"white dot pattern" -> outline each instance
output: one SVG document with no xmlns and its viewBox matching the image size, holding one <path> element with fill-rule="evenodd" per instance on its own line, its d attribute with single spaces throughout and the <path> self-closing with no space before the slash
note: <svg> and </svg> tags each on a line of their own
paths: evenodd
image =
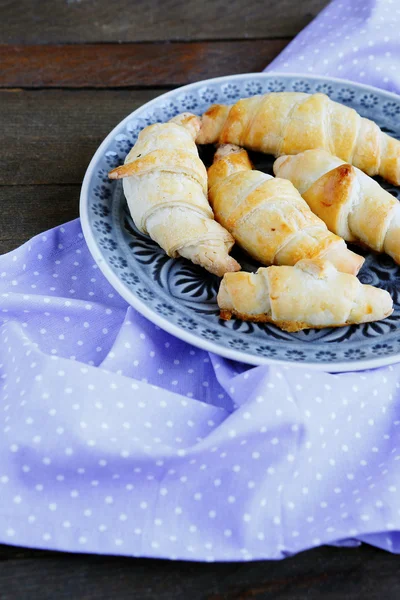
<svg viewBox="0 0 400 600">
<path fill-rule="evenodd" d="M 398 67 L 400 44 L 398 32 L 400 25 L 400 9 L 398 0 L 376 0 L 369 2 L 362 0 L 335 0 L 328 5 L 309 26 L 302 31 L 265 70 L 313 75 L 333 76 L 379 87 L 395 92 L 400 93 L 400 71 Z"/>
<path fill-rule="evenodd" d="M 17 251 L 0 258 L 0 267 L 8 276 L 1 281 L 2 314 L 0 357 L 0 418 L 3 434 L 0 440 L 0 487 L 4 514 L 0 513 L 0 540 L 33 546 L 72 550 L 208 560 L 245 560 L 281 557 L 313 545 L 360 539 L 396 552 L 396 530 L 400 529 L 400 513 L 395 500 L 400 486 L 400 401 L 397 384 L 398 367 L 390 367 L 365 374 L 312 374 L 301 368 L 267 367 L 250 369 L 190 347 L 153 326 L 115 295 L 110 306 L 108 284 L 97 271 L 95 295 L 88 309 L 84 274 L 94 268 L 76 221 L 37 238 Z M 66 304 L 62 286 L 50 294 L 51 263 L 59 261 L 64 269 L 63 285 L 72 271 L 77 280 L 75 297 Z M 32 270 L 39 268 L 35 254 L 42 254 L 35 293 L 27 293 Z M 71 242 L 54 255 L 51 251 L 65 234 Z M 7 282 L 11 277 L 22 290 L 9 294 Z M 76 341 L 82 341 L 82 351 L 75 349 Z M 73 265 L 79 249 L 79 266 Z M 40 333 L 46 321 L 46 337 Z M 100 339 L 103 354 L 98 359 Z M 76 358 L 69 357 L 73 346 Z"/>
<path fill-rule="evenodd" d="M 144 320 L 115 293 L 93 263 L 77 220 L 39 236 L 0 260 L 0 542 L 62 550 L 210 561 L 280 558 L 318 544 L 357 545 L 362 541 L 399 553 L 400 508 L 397 499 L 400 488 L 400 371 L 399 365 L 362 373 L 333 374 L 308 372 L 304 367 L 246 367 L 192 348 Z M 273 64 L 273 68 L 320 72 L 360 79 L 362 69 L 370 82 L 397 90 L 399 74 L 387 66 L 396 58 L 394 29 L 400 10 L 390 1 L 371 4 L 333 2 Z"/>
</svg>

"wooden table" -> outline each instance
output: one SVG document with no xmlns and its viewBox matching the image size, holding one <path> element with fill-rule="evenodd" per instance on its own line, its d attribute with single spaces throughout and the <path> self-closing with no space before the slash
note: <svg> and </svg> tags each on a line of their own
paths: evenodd
<svg viewBox="0 0 400 600">
<path fill-rule="evenodd" d="M 103 138 L 120 119 L 137 107 L 168 89 L 205 78 L 228 74 L 261 71 L 326 4 L 326 0 L 229 0 L 185 0 L 66 0 L 14 1 L 0 0 L 0 127 L 2 134 L 0 153 L 1 216 L 0 225 L 0 253 L 9 251 L 39 232 L 78 216 L 78 202 L 81 181 L 90 158 Z M 244 564 L 203 564 L 63 554 L 0 546 L 0 600 L 76 599 L 232 600 L 286 598 L 396 599 L 400 597 L 399 558 L 367 546 L 356 549 L 319 548 L 282 561 Z"/>
</svg>

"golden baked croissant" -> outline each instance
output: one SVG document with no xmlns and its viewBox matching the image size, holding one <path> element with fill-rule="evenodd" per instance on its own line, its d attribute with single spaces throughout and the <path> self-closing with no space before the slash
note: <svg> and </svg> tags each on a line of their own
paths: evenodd
<svg viewBox="0 0 400 600">
<path fill-rule="evenodd" d="M 328 230 L 324 222 L 314 215 L 293 185 L 288 180 L 275 178 L 259 171 L 253 170 L 246 150 L 233 145 L 223 145 L 216 152 L 213 165 L 208 169 L 209 199 L 214 211 L 215 217 L 233 236 L 239 245 L 261 264 L 293 265 L 302 258 L 327 258 L 341 271 L 356 274 L 364 262 L 363 258 L 347 249 L 345 242 Z"/>
<path fill-rule="evenodd" d="M 125 164 L 109 172 L 110 179 L 123 179 L 123 188 L 133 220 L 140 231 L 147 234 L 161 246 L 170 257 L 182 256 L 202 266 L 212 273 L 221 276 L 226 272 L 240 270 L 240 265 L 228 254 L 234 243 L 233 237 L 213 218 L 213 213 L 207 201 L 207 172 L 198 154 L 194 140 L 200 126 L 199 118 L 193 115 L 183 114 L 166 123 L 158 123 L 147 127 L 140 132 L 138 140 L 125 159 Z"/>
<path fill-rule="evenodd" d="M 287 331 L 292 332 L 307 328 L 337 327 L 379 320 L 388 317 L 393 311 L 392 299 L 387 291 L 368 285 L 364 285 L 353 275 L 338 272 L 329 261 L 304 259 L 298 262 L 294 267 L 286 266 L 271 266 L 267 268 L 259 268 L 256 273 L 243 272 L 226 274 L 221 282 L 217 298 L 221 313 L 221 318 L 228 320 L 233 316 L 246 320 L 261 322 L 270 322 Z"/>
<path fill-rule="evenodd" d="M 296 154 L 308 149 L 323 148 L 364 171 L 371 176 L 378 174 L 396 185 L 400 184 L 400 142 L 382 132 L 374 122 L 360 116 L 354 109 L 332 101 L 326 95 L 319 93 L 313 95 L 297 92 L 282 92 L 250 97 L 240 100 L 232 106 L 226 105 L 213 105 L 202 116 L 202 126 L 197 138 L 198 144 L 215 143 L 230 143 L 277 156 L 288 154 Z"/>
<path fill-rule="evenodd" d="M 324 221 L 330 230 L 348 241 L 360 243 L 378 252 L 385 252 L 400 264 L 400 202 L 365 173 L 323 150 L 309 150 L 295 156 L 282 156 L 274 162 L 274 172 L 276 176 L 289 179 L 299 191 L 314 213 Z"/>
</svg>

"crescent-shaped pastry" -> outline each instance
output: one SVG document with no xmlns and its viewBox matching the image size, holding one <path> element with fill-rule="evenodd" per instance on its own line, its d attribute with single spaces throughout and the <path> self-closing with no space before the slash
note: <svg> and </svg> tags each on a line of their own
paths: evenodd
<svg viewBox="0 0 400 600">
<path fill-rule="evenodd" d="M 224 145 L 219 148 L 215 155 L 213 165 L 208 169 L 209 192 L 209 200 L 216 218 L 233 236 L 239 245 L 256 260 L 264 265 L 292 265 L 304 258 L 324 258 L 331 261 L 339 270 L 356 274 L 362 266 L 364 259 L 347 248 L 344 240 L 329 231 L 324 222 L 313 213 L 291 182 L 285 179 L 277 178 L 253 169 L 246 150 L 233 145 Z"/>
<path fill-rule="evenodd" d="M 294 267 L 284 266 L 273 266 L 258 269 L 256 273 L 243 272 L 226 274 L 221 283 L 217 299 L 222 319 L 229 319 L 233 316 L 245 320 L 260 322 L 270 322 L 287 331 L 294 332 L 307 328 L 339 327 L 351 324 L 356 324 L 379 320 L 388 317 L 393 311 L 392 299 L 387 291 L 363 284 L 353 275 L 338 272 L 332 264 L 326 261 L 305 259 L 297 263 Z"/>
<path fill-rule="evenodd" d="M 291 181 L 305 199 L 312 211 L 324 221 L 330 230 L 348 241 L 362 244 L 378 252 L 386 252 L 400 265 L 400 203 L 394 196 L 385 190 L 374 180 L 360 170 L 323 150 L 310 150 L 294 156 L 282 156 L 274 162 L 274 173 Z"/>
<path fill-rule="evenodd" d="M 167 123 L 158 123 L 147 127 L 141 131 L 137 141 L 125 159 L 125 164 L 109 172 L 110 179 L 123 179 L 123 188 L 134 223 L 142 233 L 147 234 L 161 246 L 170 257 L 182 256 L 220 276 L 229 271 L 240 270 L 240 265 L 228 254 L 234 243 L 233 237 L 215 220 L 207 199 L 207 172 L 198 154 L 194 140 L 200 128 L 199 118 L 189 114 L 182 114 Z"/>
<path fill-rule="evenodd" d="M 239 100 L 234 106 L 217 104 L 210 107 L 202 116 L 202 126 L 197 138 L 197 143 L 230 143 L 277 156 L 299 153 L 309 149 L 322 148 L 364 171 L 370 176 L 379 175 L 396 185 L 400 185 L 400 141 L 382 132 L 376 123 L 359 115 L 354 109 L 333 101 L 326 95 L 318 93 L 312 95 L 299 92 L 281 92 L 255 96 Z"/>
</svg>

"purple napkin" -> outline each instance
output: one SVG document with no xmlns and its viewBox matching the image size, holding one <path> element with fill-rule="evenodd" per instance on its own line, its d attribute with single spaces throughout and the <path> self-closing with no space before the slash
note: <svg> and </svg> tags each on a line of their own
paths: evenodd
<svg viewBox="0 0 400 600">
<path fill-rule="evenodd" d="M 311 75 L 321 75 L 342 78 L 382 88 L 394 92 L 400 93 L 400 38 L 399 34 L 400 24 L 400 0 L 336 0 L 328 5 L 309 26 L 302 31 L 265 70 L 270 71 L 279 71 L 283 73 L 299 72 Z"/>
<path fill-rule="evenodd" d="M 198 350 L 160 330 L 133 310 L 112 289 L 91 259 L 77 220 L 38 236 L 17 250 L 0 257 L 0 413 L 3 425 L 0 440 L 0 542 L 61 550 L 212 561 L 278 558 L 324 543 L 356 544 L 362 541 L 396 552 L 400 552 L 400 366 L 336 375 L 280 366 L 250 368 Z M 370 82 L 392 90 L 400 90 L 400 74 L 396 72 L 400 49 L 396 51 L 398 4 L 387 1 L 359 2 L 333 2 L 283 53 L 270 68 L 338 75 Z"/>
</svg>

